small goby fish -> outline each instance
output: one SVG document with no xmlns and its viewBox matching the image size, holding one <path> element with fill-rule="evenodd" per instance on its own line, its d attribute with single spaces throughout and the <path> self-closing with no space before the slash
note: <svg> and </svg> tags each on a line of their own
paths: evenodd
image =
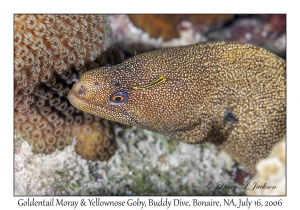
<svg viewBox="0 0 300 210">
<path fill-rule="evenodd" d="M 182 46 L 159 50 L 140 54 L 117 65 L 95 69 L 84 73 L 73 87 L 68 96 L 71 103 L 80 110 L 111 120 L 164 134 L 186 143 L 195 144 L 205 142 L 211 142 L 226 150 L 230 155 L 253 173 L 255 172 L 255 164 L 261 159 L 266 157 L 273 146 L 286 135 L 286 65 L 284 60 L 262 48 L 248 44 L 233 42 L 209 42 L 186 46 Z"/>
</svg>

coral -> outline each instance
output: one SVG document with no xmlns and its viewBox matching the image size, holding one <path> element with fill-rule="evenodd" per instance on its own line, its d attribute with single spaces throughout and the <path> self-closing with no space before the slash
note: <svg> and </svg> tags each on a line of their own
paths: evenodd
<svg viewBox="0 0 300 210">
<path fill-rule="evenodd" d="M 114 136 L 110 129 L 109 130 L 109 125 L 104 126 L 105 124 L 98 122 L 94 122 L 90 124 L 92 125 L 87 125 L 81 126 L 79 133 L 77 136 L 78 143 L 76 145 L 76 149 L 77 153 L 81 155 L 83 158 L 93 160 L 99 159 L 100 161 L 106 160 L 114 154 L 116 149 L 116 145 L 115 141 L 112 141 L 112 140 Z"/>
<path fill-rule="evenodd" d="M 233 23 L 233 24 L 226 28 L 207 34 L 209 40 L 221 40 L 236 41 L 253 44 L 259 46 L 263 47 L 284 58 L 286 51 L 286 45 L 285 41 L 286 37 L 285 33 L 286 23 L 286 15 L 264 15 L 253 18 L 245 18 L 239 19 Z"/>
<path fill-rule="evenodd" d="M 268 157 L 260 161 L 256 166 L 257 170 L 256 174 L 252 180 L 252 184 L 257 183 L 260 185 L 266 184 L 266 186 L 270 186 L 270 189 L 265 188 L 259 189 L 261 188 L 256 188 L 253 190 L 247 190 L 246 193 L 248 195 L 287 195 L 285 190 L 286 186 L 285 178 L 286 164 L 286 155 L 285 151 L 286 147 L 285 146 L 286 142 L 284 137 L 284 139 L 274 146 L 270 153 Z"/>
<path fill-rule="evenodd" d="M 127 59 L 137 54 L 163 48 L 176 46 L 193 44 L 201 42 L 207 41 L 207 38 L 196 28 L 189 22 L 185 21 L 179 24 L 179 32 L 180 37 L 178 38 L 167 41 L 165 41 L 161 38 L 156 38 L 150 37 L 149 33 L 143 31 L 134 26 L 127 15 L 109 15 L 109 19 L 112 32 L 112 40 L 115 45 L 124 52 Z"/>
<path fill-rule="evenodd" d="M 269 30 L 273 32 L 278 34 L 282 33 L 286 33 L 286 14 L 264 14 L 266 15 L 262 15 L 262 19 L 266 20 L 270 28 Z"/>
<path fill-rule="evenodd" d="M 132 195 L 136 196 L 140 195 L 221 195 L 240 195 L 244 193 L 243 189 L 230 190 L 218 189 L 213 189 L 205 187 L 209 181 L 216 180 L 221 180 L 233 182 L 225 171 L 231 169 L 233 165 L 231 157 L 224 152 L 220 152 L 217 147 L 211 144 L 195 145 L 190 145 L 179 142 L 175 140 L 168 140 L 165 136 L 144 130 L 133 128 L 126 129 L 115 123 L 114 130 L 118 147 L 118 152 L 111 158 L 107 161 L 102 162 L 98 161 L 88 161 L 81 158 L 75 153 L 74 144 L 68 146 L 61 152 L 56 151 L 49 155 L 43 155 L 41 154 L 33 155 L 27 142 L 17 140 L 15 150 L 15 194 L 30 195 L 101 195 L 120 195 L 124 196 Z"/>
<path fill-rule="evenodd" d="M 166 41 L 161 38 L 156 38 L 150 37 L 149 33 L 143 31 L 134 26 L 127 15 L 109 15 L 110 24 L 112 29 L 112 37 L 114 41 L 122 51 L 126 53 L 128 58 L 141 53 L 167 47 L 171 47 L 183 45 L 188 45 L 206 41 L 225 40 L 245 42 L 260 46 L 267 49 L 283 58 L 286 58 L 286 35 L 285 31 L 286 23 L 286 16 L 278 14 L 274 15 L 234 15 L 234 18 L 221 27 L 210 26 L 206 27 L 195 24 L 187 21 L 183 21 L 177 25 L 177 33 L 181 37 Z"/>
<path fill-rule="evenodd" d="M 202 27 L 202 30 L 207 30 L 206 28 L 210 26 L 217 25 L 221 25 L 233 19 L 233 15 L 187 15 L 183 14 L 179 15 L 155 14 L 152 15 L 148 14 L 146 15 L 128 15 L 133 24 L 144 31 L 149 32 L 150 36 L 157 37 L 161 37 L 165 40 L 167 40 L 179 37 L 179 32 L 178 28 L 177 28 L 182 21 L 187 21 L 191 23 L 197 25 L 194 27 Z"/>
<path fill-rule="evenodd" d="M 66 145 L 70 145 L 74 137 L 79 137 L 81 146 L 77 146 L 77 152 L 88 159 L 97 159 L 106 160 L 115 150 L 114 136 L 111 135 L 110 124 L 98 118 L 82 112 L 71 105 L 67 99 L 67 95 L 74 81 L 79 75 L 88 70 L 110 62 L 115 63 L 122 57 L 115 48 L 105 52 L 110 44 L 110 31 L 107 16 L 103 15 L 15 15 L 14 20 L 14 120 L 14 128 L 16 136 L 20 136 L 27 140 L 32 146 L 35 153 L 51 153 L 56 149 L 63 149 Z M 98 144 L 98 151 L 106 151 L 107 144 L 109 148 L 109 152 L 95 156 L 96 148 L 87 150 L 83 145 L 89 145 L 93 137 L 96 139 L 106 139 L 104 146 L 101 150 L 102 143 Z M 116 60 L 112 59 L 113 55 L 117 55 Z M 86 141 L 84 137 L 88 137 Z M 93 126 L 89 125 L 91 122 Z"/>
</svg>

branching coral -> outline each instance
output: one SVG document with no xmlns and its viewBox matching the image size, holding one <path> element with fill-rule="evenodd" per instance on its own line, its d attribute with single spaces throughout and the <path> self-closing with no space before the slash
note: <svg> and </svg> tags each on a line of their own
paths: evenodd
<svg viewBox="0 0 300 210">
<path fill-rule="evenodd" d="M 112 49 L 108 51 L 110 55 L 106 56 L 105 51 L 108 49 L 110 29 L 106 15 L 15 15 L 14 20 L 14 103 L 14 122 L 15 134 L 24 138 L 33 146 L 33 151 L 37 153 L 52 153 L 56 148 L 62 149 L 67 145 L 71 144 L 73 137 L 77 137 L 79 141 L 77 148 L 77 152 L 87 159 L 97 159 L 106 160 L 114 153 L 115 149 L 114 137 L 111 132 L 109 123 L 91 115 L 82 112 L 73 107 L 67 100 L 67 95 L 75 78 L 76 78 L 84 72 L 91 69 L 110 62 L 114 63 L 120 62 L 122 58 L 116 49 Z M 93 149 L 90 145 L 94 141 L 98 142 L 100 138 L 106 140 L 99 143 Z M 111 54 L 115 55 L 113 60 Z M 92 126 L 88 125 L 92 122 Z"/>
</svg>

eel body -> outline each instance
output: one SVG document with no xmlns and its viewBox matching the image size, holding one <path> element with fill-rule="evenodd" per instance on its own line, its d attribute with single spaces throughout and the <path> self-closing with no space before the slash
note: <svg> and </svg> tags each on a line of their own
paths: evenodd
<svg viewBox="0 0 300 210">
<path fill-rule="evenodd" d="M 233 42 L 209 42 L 186 46 L 182 46 L 159 50 L 140 54 L 118 65 L 102 67 L 84 73 L 69 93 L 69 100 L 75 107 L 83 111 L 111 120 L 164 134 L 186 143 L 195 144 L 208 141 L 218 145 L 253 173 L 255 172 L 255 165 L 259 159 L 266 157 L 273 146 L 286 135 L 286 65 L 284 60 L 261 48 L 253 45 Z"/>
</svg>

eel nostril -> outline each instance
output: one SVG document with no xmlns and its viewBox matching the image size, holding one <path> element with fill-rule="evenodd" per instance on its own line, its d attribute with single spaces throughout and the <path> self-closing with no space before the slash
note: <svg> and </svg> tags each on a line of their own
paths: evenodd
<svg viewBox="0 0 300 210">
<path fill-rule="evenodd" d="M 85 94 L 85 90 L 82 86 L 78 92 L 77 91 L 78 95 Z"/>
</svg>

